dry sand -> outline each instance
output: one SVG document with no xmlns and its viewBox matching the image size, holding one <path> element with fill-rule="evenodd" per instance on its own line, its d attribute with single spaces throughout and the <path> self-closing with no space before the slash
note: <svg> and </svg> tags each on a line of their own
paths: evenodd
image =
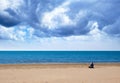
<svg viewBox="0 0 120 83">
<path fill-rule="evenodd" d="M 25 64 L 23 65 L 0 65 L 0 83 L 120 83 L 120 64 L 96 64 L 94 69 L 90 69 L 88 68 L 88 64 L 46 64 L 42 65 L 36 64 Z"/>
</svg>

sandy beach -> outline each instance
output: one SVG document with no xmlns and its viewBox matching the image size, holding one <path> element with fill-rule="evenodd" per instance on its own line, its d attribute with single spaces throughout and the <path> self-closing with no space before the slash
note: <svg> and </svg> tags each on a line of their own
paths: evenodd
<svg viewBox="0 0 120 83">
<path fill-rule="evenodd" d="M 94 69 L 90 69 L 88 68 L 88 64 L 20 64 L 22 65 L 18 64 L 20 65 L 0 65 L 0 83 L 120 83 L 120 64 L 95 64 L 95 68 Z"/>
</svg>

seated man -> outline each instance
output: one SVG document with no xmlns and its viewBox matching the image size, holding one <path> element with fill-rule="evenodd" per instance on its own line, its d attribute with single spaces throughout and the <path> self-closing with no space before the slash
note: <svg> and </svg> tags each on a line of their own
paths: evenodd
<svg viewBox="0 0 120 83">
<path fill-rule="evenodd" d="M 94 66 L 93 62 L 92 62 L 89 67 L 90 68 L 94 68 Z"/>
</svg>

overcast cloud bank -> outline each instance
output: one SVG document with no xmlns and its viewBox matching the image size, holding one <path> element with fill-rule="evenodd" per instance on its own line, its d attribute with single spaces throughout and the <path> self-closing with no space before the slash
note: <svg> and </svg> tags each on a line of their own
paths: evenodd
<svg viewBox="0 0 120 83">
<path fill-rule="evenodd" d="M 119 38 L 120 36 L 120 8 L 119 10 L 120 4 L 120 0 L 0 0 L 0 40 L 24 40 L 40 38 L 59 37 L 64 37 L 69 38 L 81 36 L 90 36 L 94 38 L 102 37 L 107 36 Z"/>
</svg>

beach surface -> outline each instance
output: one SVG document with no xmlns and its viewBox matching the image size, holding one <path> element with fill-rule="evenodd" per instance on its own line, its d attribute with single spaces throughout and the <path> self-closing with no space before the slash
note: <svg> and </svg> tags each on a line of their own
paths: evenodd
<svg viewBox="0 0 120 83">
<path fill-rule="evenodd" d="M 90 69 L 88 68 L 88 64 L 18 64 L 14 65 L 0 65 L 0 83 L 120 83 L 120 64 L 95 64 L 95 68 L 94 69 Z"/>
</svg>

